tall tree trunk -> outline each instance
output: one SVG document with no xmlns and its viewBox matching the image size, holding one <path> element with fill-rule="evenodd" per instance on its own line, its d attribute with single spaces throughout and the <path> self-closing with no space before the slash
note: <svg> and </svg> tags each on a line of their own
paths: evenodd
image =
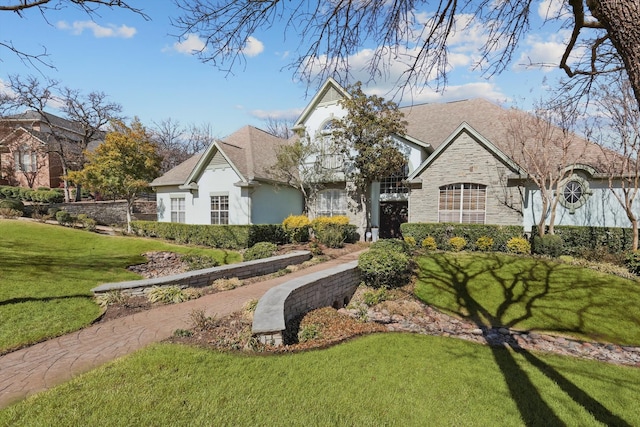
<svg viewBox="0 0 640 427">
<path fill-rule="evenodd" d="M 640 106 L 640 8 L 637 1 L 611 0 L 587 0 L 587 5 L 592 14 L 606 29 L 612 43 L 622 59 L 628 75 L 638 106 Z"/>
</svg>

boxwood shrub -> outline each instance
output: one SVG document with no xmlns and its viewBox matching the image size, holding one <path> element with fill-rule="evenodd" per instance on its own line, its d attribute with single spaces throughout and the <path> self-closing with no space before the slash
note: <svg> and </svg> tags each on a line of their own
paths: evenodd
<svg viewBox="0 0 640 427">
<path fill-rule="evenodd" d="M 532 250 L 533 254 L 549 256 L 555 258 L 563 255 L 564 251 L 564 243 L 562 237 L 558 235 L 551 235 L 547 234 L 543 236 L 535 235 L 533 239 Z"/>
<path fill-rule="evenodd" d="M 242 249 L 248 247 L 249 237 L 249 230 L 251 226 L 247 225 L 200 225 L 146 221 L 132 221 L 131 226 L 134 233 L 139 236 L 160 238 L 169 240 L 173 240 L 181 244 L 193 244 L 207 246 L 224 249 Z"/>
<path fill-rule="evenodd" d="M 418 242 L 424 242 L 427 237 L 432 237 L 435 241 L 437 247 L 442 248 L 448 247 L 449 240 L 454 237 L 461 237 L 465 239 L 468 244 L 466 249 L 474 251 L 478 250 L 477 243 L 481 237 L 490 238 L 494 240 L 493 249 L 497 251 L 506 252 L 506 242 L 511 238 L 523 236 L 524 230 L 522 226 L 502 226 L 496 225 L 474 224 L 442 223 L 405 223 L 401 225 L 402 235 L 406 237 L 412 237 Z"/>
<path fill-rule="evenodd" d="M 361 254 L 358 260 L 358 266 L 361 273 L 361 277 L 365 284 L 375 288 L 388 288 L 401 287 L 408 283 L 410 275 L 410 259 L 406 254 L 401 251 L 395 250 L 387 250 L 372 248 L 370 250 Z"/>
</svg>

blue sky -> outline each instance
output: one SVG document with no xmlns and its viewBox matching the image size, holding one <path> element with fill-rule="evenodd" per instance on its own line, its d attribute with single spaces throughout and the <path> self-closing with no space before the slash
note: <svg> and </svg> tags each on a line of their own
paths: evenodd
<svg viewBox="0 0 640 427">
<path fill-rule="evenodd" d="M 148 21 L 128 11 L 102 9 L 92 18 L 72 7 L 40 14 L 37 10 L 26 10 L 22 18 L 13 13 L 0 12 L 0 41 L 12 41 L 17 48 L 30 53 L 39 53 L 45 45 L 55 69 L 25 65 L 8 50 L 0 48 L 0 90 L 9 75 L 48 77 L 57 80 L 64 86 L 84 92 L 104 91 L 111 101 L 120 103 L 128 117 L 138 116 L 147 127 L 168 117 L 184 125 L 209 123 L 217 137 L 224 137 L 246 124 L 264 128 L 267 117 L 296 119 L 317 89 L 295 81 L 291 70 L 286 68 L 298 44 L 298 40 L 283 40 L 282 32 L 273 29 L 268 33 L 257 34 L 246 49 L 247 57 L 246 64 L 227 74 L 199 61 L 190 51 L 201 46 L 200 35 L 194 34 L 180 44 L 174 35 L 178 32 L 171 25 L 169 17 L 180 13 L 170 0 L 156 0 L 152 2 L 132 1 L 133 6 L 143 7 L 152 20 Z M 532 31 L 523 42 L 510 67 L 500 75 L 488 79 L 470 69 L 483 38 L 483 28 L 476 26 L 456 35 L 451 45 L 449 86 L 442 95 L 428 90 L 413 95 L 414 103 L 447 101 L 476 97 L 483 97 L 503 104 L 524 106 L 533 99 L 542 96 L 541 88 L 562 74 L 554 68 L 527 68 L 526 63 L 558 63 L 569 33 L 551 25 L 543 25 L 540 17 L 553 0 L 544 0 L 539 3 L 538 21 L 533 22 Z M 368 92 L 384 96 L 393 86 L 379 82 L 366 88 Z M 350 60 L 356 65 L 368 52 L 364 50 Z"/>
</svg>

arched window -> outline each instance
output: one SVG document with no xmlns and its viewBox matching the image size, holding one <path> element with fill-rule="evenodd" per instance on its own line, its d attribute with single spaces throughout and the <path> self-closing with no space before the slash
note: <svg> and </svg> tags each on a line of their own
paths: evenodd
<svg viewBox="0 0 640 427">
<path fill-rule="evenodd" d="M 440 187 L 439 196 L 439 222 L 468 223 L 484 223 L 486 214 L 486 185 L 470 183 L 457 183 Z"/>
<path fill-rule="evenodd" d="M 318 156 L 320 164 L 324 169 L 338 169 L 342 167 L 344 163 L 344 157 L 335 143 L 333 139 L 332 132 L 336 121 L 332 118 L 323 123 L 320 127 L 318 137 L 320 144 L 320 152 Z"/>
</svg>

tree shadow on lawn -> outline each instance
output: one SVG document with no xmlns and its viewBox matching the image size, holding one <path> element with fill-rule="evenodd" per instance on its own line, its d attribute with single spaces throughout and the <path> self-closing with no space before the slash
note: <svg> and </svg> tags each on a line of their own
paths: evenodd
<svg viewBox="0 0 640 427">
<path fill-rule="evenodd" d="M 433 256 L 440 271 L 420 271 L 420 279 L 427 280 L 440 291 L 450 293 L 455 299 L 459 307 L 458 314 L 471 320 L 487 335 L 491 327 L 514 327 L 538 314 L 538 303 L 544 307 L 543 301 L 547 298 L 567 298 L 561 291 L 552 286 L 553 275 L 561 268 L 561 264 L 544 260 L 536 260 L 530 269 L 501 275 L 500 270 L 512 263 L 517 262 L 518 258 L 501 257 L 489 255 L 478 257 L 469 263 L 462 264 L 457 256 Z M 520 367 L 509 349 L 495 346 L 490 346 L 495 361 L 503 375 L 511 396 L 517 406 L 525 425 L 561 426 L 566 424 L 553 411 L 524 370 Z M 567 396 L 587 411 L 597 420 L 607 425 L 630 426 L 630 424 L 613 413 L 554 368 L 540 359 L 530 352 L 518 346 L 515 338 L 507 341 L 512 350 L 523 355 L 526 361 L 559 387 Z M 470 289 L 472 281 L 485 274 L 489 274 L 494 282 L 500 286 L 502 295 L 498 306 L 488 308 L 471 294 L 479 291 Z M 581 320 L 576 328 L 579 332 L 584 323 L 583 318 L 594 298 L 587 295 L 585 306 L 576 313 Z M 584 284 L 577 280 L 576 286 L 588 288 L 603 284 L 593 283 Z M 530 286 L 534 281 L 542 285 Z M 515 305 L 520 307 L 513 311 Z"/>
</svg>

